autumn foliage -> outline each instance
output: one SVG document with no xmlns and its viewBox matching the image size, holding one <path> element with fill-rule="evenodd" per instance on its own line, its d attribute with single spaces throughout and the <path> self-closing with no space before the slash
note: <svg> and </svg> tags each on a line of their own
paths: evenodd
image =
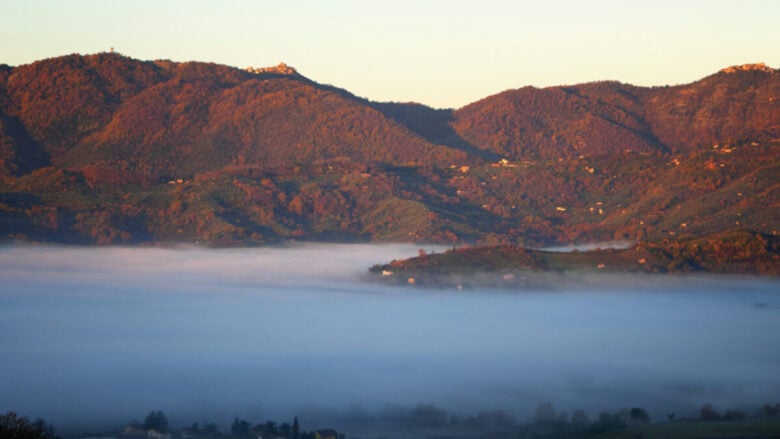
<svg viewBox="0 0 780 439">
<path fill-rule="evenodd" d="M 612 240 L 650 240 L 692 238 L 738 229 L 774 236 L 778 232 L 780 156 L 780 74 L 770 68 L 724 71 L 687 85 L 649 88 L 606 82 L 540 89 L 529 87 L 503 92 L 458 109 L 434 109 L 415 103 L 374 103 L 335 87 L 316 83 L 297 73 L 251 72 L 212 63 L 135 60 L 115 53 L 57 57 L 18 67 L 0 66 L 0 235 L 2 239 L 82 243 L 193 242 L 228 245 L 272 242 L 287 239 L 346 241 L 414 241 L 522 245 Z"/>
</svg>

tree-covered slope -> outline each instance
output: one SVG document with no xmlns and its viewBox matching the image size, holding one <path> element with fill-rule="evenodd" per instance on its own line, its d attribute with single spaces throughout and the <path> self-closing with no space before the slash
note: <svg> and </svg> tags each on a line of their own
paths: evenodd
<svg viewBox="0 0 780 439">
<path fill-rule="evenodd" d="M 434 109 L 415 103 L 374 103 L 332 86 L 318 84 L 289 68 L 248 71 L 210 63 L 136 60 L 116 54 L 62 56 L 16 67 L 0 66 L 0 236 L 5 240 L 93 243 L 196 242 L 224 245 L 262 243 L 287 239 L 462 242 L 536 245 L 614 239 L 654 239 L 704 235 L 738 229 L 775 235 L 780 227 L 780 89 L 780 73 L 762 66 L 731 68 L 685 86 L 644 88 L 612 82 L 507 91 L 456 110 Z"/>
</svg>

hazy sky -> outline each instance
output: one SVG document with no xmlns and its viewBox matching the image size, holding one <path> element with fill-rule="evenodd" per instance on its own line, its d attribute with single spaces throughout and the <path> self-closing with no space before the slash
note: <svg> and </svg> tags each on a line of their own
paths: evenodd
<svg viewBox="0 0 780 439">
<path fill-rule="evenodd" d="M 663 0 L 653 1 L 597 0 L 520 1 L 486 0 L 395 0 L 389 3 L 360 0 L 305 0 L 301 1 L 109 0 L 0 0 L 0 63 L 18 65 L 70 53 L 92 53 L 114 49 L 133 58 L 210 61 L 239 67 L 275 65 L 283 60 L 317 82 L 333 84 L 373 100 L 414 101 L 438 107 L 458 107 L 509 88 L 570 84 L 603 79 L 614 79 L 639 85 L 661 85 L 691 82 L 729 65 L 762 62 L 780 68 L 780 0 Z"/>
</svg>

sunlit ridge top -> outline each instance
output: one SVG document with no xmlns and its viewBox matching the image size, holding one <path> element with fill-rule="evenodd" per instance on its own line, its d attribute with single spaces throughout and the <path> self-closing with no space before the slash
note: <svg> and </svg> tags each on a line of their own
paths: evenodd
<svg viewBox="0 0 780 439">
<path fill-rule="evenodd" d="M 728 67 L 721 69 L 721 72 L 726 73 L 735 73 L 741 71 L 753 71 L 774 72 L 774 69 L 768 66 L 764 63 L 752 63 L 750 64 L 736 65 Z"/>
</svg>

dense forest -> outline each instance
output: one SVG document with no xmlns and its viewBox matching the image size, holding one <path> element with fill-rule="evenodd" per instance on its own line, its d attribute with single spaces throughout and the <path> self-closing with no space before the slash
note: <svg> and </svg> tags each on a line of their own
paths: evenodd
<svg viewBox="0 0 780 439">
<path fill-rule="evenodd" d="M 759 64 L 729 68 L 691 84 L 648 88 L 612 82 L 599 82 L 570 86 L 509 90 L 457 109 L 434 109 L 415 103 L 376 103 L 332 86 L 319 84 L 291 69 L 242 69 L 200 62 L 140 61 L 111 52 L 92 55 L 69 55 L 15 67 L 0 65 L 0 236 L 1 240 L 86 244 L 193 243 L 222 246 L 263 244 L 293 239 L 327 241 L 386 241 L 522 245 L 526 246 L 621 239 L 639 241 L 699 237 L 737 229 L 775 236 L 780 224 L 780 72 Z"/>
</svg>

